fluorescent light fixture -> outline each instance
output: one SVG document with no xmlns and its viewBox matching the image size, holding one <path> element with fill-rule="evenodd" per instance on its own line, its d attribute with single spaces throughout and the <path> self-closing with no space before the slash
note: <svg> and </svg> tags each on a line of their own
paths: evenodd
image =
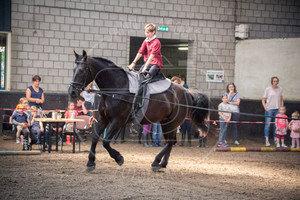
<svg viewBox="0 0 300 200">
<path fill-rule="evenodd" d="M 184 51 L 188 51 L 188 47 L 178 47 L 178 50 Z"/>
</svg>

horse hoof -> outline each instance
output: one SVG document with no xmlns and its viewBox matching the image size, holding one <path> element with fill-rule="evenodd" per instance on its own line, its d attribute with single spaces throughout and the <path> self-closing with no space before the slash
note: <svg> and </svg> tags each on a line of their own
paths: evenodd
<svg viewBox="0 0 300 200">
<path fill-rule="evenodd" d="M 161 166 L 159 165 L 155 166 L 152 166 L 152 171 L 155 172 L 159 172 L 161 168 Z"/>
<path fill-rule="evenodd" d="M 87 166 L 87 167 L 86 171 L 89 172 L 93 171 L 95 168 L 95 163 L 90 161 L 88 161 Z"/>
<path fill-rule="evenodd" d="M 95 164 L 94 166 L 88 167 L 86 168 L 86 172 L 92 172 L 95 168 Z"/>
<path fill-rule="evenodd" d="M 116 161 L 119 166 L 123 165 L 124 161 L 124 160 L 123 156 L 119 156 L 117 160 Z"/>
<path fill-rule="evenodd" d="M 166 165 L 162 165 L 161 163 L 160 167 L 162 168 L 166 168 Z"/>
</svg>

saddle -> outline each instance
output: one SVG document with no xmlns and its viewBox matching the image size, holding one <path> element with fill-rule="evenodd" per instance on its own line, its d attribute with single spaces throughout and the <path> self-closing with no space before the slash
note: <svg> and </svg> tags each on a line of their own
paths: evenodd
<svg viewBox="0 0 300 200">
<path fill-rule="evenodd" d="M 145 79 L 144 75 L 142 74 L 136 73 L 138 72 L 129 71 L 127 74 L 129 81 L 129 92 L 135 95 L 133 102 L 132 110 L 131 115 L 134 122 L 135 123 L 140 123 L 140 122 L 143 118 L 144 117 L 147 110 L 151 94 L 157 94 L 162 93 L 166 91 L 170 88 L 171 84 L 171 81 L 165 78 L 165 76 L 161 73 L 156 75 L 156 76 L 149 80 L 150 79 Z"/>
</svg>

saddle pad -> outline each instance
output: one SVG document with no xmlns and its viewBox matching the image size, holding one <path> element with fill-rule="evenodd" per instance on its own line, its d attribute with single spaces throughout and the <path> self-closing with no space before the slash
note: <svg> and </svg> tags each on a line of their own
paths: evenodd
<svg viewBox="0 0 300 200">
<path fill-rule="evenodd" d="M 171 85 L 171 81 L 168 79 L 163 79 L 165 80 L 161 80 L 153 82 L 147 84 L 147 91 L 151 92 L 149 93 L 152 94 L 156 94 L 164 92 L 169 89 L 169 88 Z M 128 71 L 127 74 L 129 81 L 129 92 L 135 94 L 137 93 L 139 88 L 138 78 L 138 73 L 132 71 Z"/>
</svg>

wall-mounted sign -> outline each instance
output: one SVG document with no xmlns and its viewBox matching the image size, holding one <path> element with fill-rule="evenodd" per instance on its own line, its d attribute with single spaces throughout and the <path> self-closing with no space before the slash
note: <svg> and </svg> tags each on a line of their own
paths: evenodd
<svg viewBox="0 0 300 200">
<path fill-rule="evenodd" d="M 167 32 L 168 31 L 168 27 L 164 27 L 160 26 L 158 27 L 158 31 L 166 31 Z"/>
<path fill-rule="evenodd" d="M 206 72 L 206 82 L 219 82 L 224 83 L 224 71 L 214 71 L 210 70 Z"/>
</svg>

